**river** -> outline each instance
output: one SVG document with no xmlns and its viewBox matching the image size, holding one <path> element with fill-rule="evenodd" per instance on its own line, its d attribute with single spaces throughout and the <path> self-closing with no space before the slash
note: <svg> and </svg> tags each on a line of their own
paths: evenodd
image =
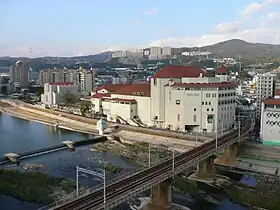
<svg viewBox="0 0 280 210">
<path fill-rule="evenodd" d="M 17 153 L 29 151 L 59 144 L 62 141 L 67 140 L 71 140 L 73 141 L 88 138 L 88 135 L 56 128 L 54 127 L 38 123 L 20 119 L 4 114 L 0 114 L 0 157 L 7 153 L 12 152 Z M 88 147 L 81 147 L 72 152 L 65 150 L 40 156 L 24 160 L 23 163 L 41 163 L 44 167 L 44 172 L 52 175 L 74 180 L 75 178 L 75 167 L 77 166 L 94 169 L 94 168 L 98 169 L 103 162 L 107 162 L 118 165 L 128 171 L 134 168 L 133 164 L 129 161 L 109 153 L 101 153 L 91 152 Z M 211 209 L 215 210 L 222 209 L 226 209 L 243 210 L 247 208 L 233 203 L 227 199 L 218 205 L 213 205 L 206 202 L 198 202 L 185 195 L 178 193 L 174 193 L 175 197 L 172 199 L 177 202 L 175 203 L 186 204 L 192 209 L 206 210 Z M 40 207 L 37 204 L 24 202 L 8 196 L 4 195 L 0 193 L 0 206 L 5 206 L 5 210 L 32 210 Z M 81 177 L 80 183 L 92 187 L 99 182 L 90 177 Z M 124 207 L 120 209 L 128 209 Z"/>
</svg>

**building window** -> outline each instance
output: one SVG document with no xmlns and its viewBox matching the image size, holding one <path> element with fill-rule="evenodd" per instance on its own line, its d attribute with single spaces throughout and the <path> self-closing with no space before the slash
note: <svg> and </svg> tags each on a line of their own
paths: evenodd
<svg viewBox="0 0 280 210">
<path fill-rule="evenodd" d="M 211 102 L 209 102 L 209 105 L 211 105 Z"/>
<path fill-rule="evenodd" d="M 194 111 L 196 111 L 196 108 L 194 108 Z"/>
<path fill-rule="evenodd" d="M 210 94 L 208 93 L 207 92 L 206 97 L 210 97 Z"/>
<path fill-rule="evenodd" d="M 207 102 L 205 102 L 205 105 L 207 105 Z"/>
<path fill-rule="evenodd" d="M 202 102 L 202 105 L 204 105 L 204 102 Z"/>
<path fill-rule="evenodd" d="M 180 121 L 180 114 L 178 114 L 177 117 L 178 119 L 176 120 Z"/>
<path fill-rule="evenodd" d="M 212 97 L 216 97 L 216 93 L 215 95 L 213 92 Z"/>
<path fill-rule="evenodd" d="M 214 108 L 212 108 L 211 111 L 214 111 Z"/>
<path fill-rule="evenodd" d="M 180 105 L 180 100 L 176 100 L 176 104 L 179 105 Z"/>
<path fill-rule="evenodd" d="M 209 111 L 209 108 L 207 108 L 207 111 Z"/>
<path fill-rule="evenodd" d="M 193 121 L 196 122 L 196 115 L 193 115 Z"/>
<path fill-rule="evenodd" d="M 153 79 L 154 86 L 158 85 L 157 84 L 156 78 Z"/>
<path fill-rule="evenodd" d="M 208 115 L 207 118 L 207 123 L 213 123 L 213 120 L 214 116 L 210 115 Z"/>
</svg>

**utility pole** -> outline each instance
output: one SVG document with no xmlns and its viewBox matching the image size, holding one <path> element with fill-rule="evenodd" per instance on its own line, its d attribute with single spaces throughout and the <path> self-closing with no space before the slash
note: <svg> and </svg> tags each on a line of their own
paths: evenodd
<svg viewBox="0 0 280 210">
<path fill-rule="evenodd" d="M 238 137 L 240 138 L 241 133 L 241 129 L 240 120 L 239 118 L 238 125 Z"/>
<path fill-rule="evenodd" d="M 78 199 L 79 195 L 79 168 L 80 167 L 76 166 L 76 196 Z"/>
<path fill-rule="evenodd" d="M 107 170 L 103 169 L 103 196 L 104 210 L 106 210 L 106 171 Z"/>
<path fill-rule="evenodd" d="M 86 169 L 76 166 L 76 197 L 80 196 L 79 195 L 79 172 L 80 172 L 91 175 L 95 176 L 103 180 L 103 198 L 104 210 L 106 210 L 106 171 L 107 170 L 103 169 L 103 173 L 98 172 Z"/>
<path fill-rule="evenodd" d="M 149 155 L 148 156 L 148 167 L 151 167 L 151 147 L 149 142 L 148 151 Z"/>
<path fill-rule="evenodd" d="M 174 145 L 172 148 L 172 166 L 173 174 L 173 178 L 174 180 L 175 172 L 175 156 Z"/>
<path fill-rule="evenodd" d="M 216 130 L 216 138 L 215 136 L 216 142 L 216 150 L 218 147 L 218 130 Z"/>
</svg>

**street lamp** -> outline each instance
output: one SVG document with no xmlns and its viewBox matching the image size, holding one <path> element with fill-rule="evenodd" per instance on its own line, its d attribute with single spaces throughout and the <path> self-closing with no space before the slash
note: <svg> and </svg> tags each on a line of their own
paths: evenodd
<svg viewBox="0 0 280 210">
<path fill-rule="evenodd" d="M 76 166 L 76 196 L 78 199 L 79 195 L 79 172 L 80 172 L 91 175 L 95 176 L 103 180 L 103 196 L 104 210 L 106 209 L 106 171 L 107 170 L 103 169 L 103 173 L 98 173 L 98 172 L 86 169 Z"/>
</svg>

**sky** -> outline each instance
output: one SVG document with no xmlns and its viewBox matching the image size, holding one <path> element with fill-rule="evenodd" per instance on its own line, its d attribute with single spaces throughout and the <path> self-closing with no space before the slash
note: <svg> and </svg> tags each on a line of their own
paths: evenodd
<svg viewBox="0 0 280 210">
<path fill-rule="evenodd" d="M 93 54 L 109 50 L 118 50 L 142 48 L 152 46 L 188 47 L 209 45 L 230 39 L 242 39 L 246 41 L 276 44 L 280 44 L 280 0 L 194 0 L 85 0 L 0 0 L 0 56 L 25 56 L 29 57 L 48 56 L 67 56 Z"/>
</svg>

